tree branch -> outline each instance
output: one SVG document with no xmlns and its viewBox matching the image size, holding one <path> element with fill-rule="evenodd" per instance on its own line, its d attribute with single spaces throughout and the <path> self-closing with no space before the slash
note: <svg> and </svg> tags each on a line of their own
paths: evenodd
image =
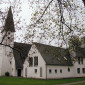
<svg viewBox="0 0 85 85">
<path fill-rule="evenodd" d="M 3 37 L 1 43 L 3 43 L 3 41 L 5 38 L 7 34 L 7 30 Z"/>
<path fill-rule="evenodd" d="M 35 24 L 40 21 L 40 20 L 44 15 L 46 11 L 50 5 L 53 1 L 54 0 L 51 0 L 45 9 L 40 17 L 34 24 Z"/>
</svg>

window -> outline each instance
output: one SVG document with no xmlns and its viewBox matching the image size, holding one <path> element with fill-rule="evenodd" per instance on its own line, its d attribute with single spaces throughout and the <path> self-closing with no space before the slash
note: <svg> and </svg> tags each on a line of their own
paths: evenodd
<svg viewBox="0 0 85 85">
<path fill-rule="evenodd" d="M 38 66 L 38 57 L 34 57 L 34 66 Z"/>
<path fill-rule="evenodd" d="M 12 63 L 10 60 L 10 65 Z"/>
<path fill-rule="evenodd" d="M 80 57 L 78 57 L 78 64 L 80 64 Z"/>
<path fill-rule="evenodd" d="M 81 62 L 83 65 L 83 58 L 81 58 Z"/>
<path fill-rule="evenodd" d="M 82 58 L 78 57 L 78 64 L 81 64 L 79 63 L 83 64 L 83 58 L 81 57 Z"/>
<path fill-rule="evenodd" d="M 37 73 L 37 69 L 35 69 L 35 73 Z"/>
<path fill-rule="evenodd" d="M 62 73 L 62 69 L 60 69 L 60 73 Z"/>
<path fill-rule="evenodd" d="M 70 68 L 68 68 L 68 72 L 70 72 Z"/>
<path fill-rule="evenodd" d="M 80 68 L 77 68 L 77 73 L 80 74 Z"/>
<path fill-rule="evenodd" d="M 55 69 L 55 73 L 57 73 L 57 69 Z"/>
<path fill-rule="evenodd" d="M 82 71 L 85 75 L 85 68 L 82 68 Z"/>
<path fill-rule="evenodd" d="M 10 37 L 7 38 L 10 39 Z"/>
<path fill-rule="evenodd" d="M 29 66 L 33 66 L 33 58 L 31 56 L 29 59 Z"/>
<path fill-rule="evenodd" d="M 49 73 L 52 73 L 52 71 L 53 70 L 49 69 Z"/>
<path fill-rule="evenodd" d="M 9 35 L 10 35 L 10 32 L 6 33 Z"/>
</svg>

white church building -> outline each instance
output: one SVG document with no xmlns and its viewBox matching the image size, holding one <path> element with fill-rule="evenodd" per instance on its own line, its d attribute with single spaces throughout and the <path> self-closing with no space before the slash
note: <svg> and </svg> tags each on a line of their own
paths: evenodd
<svg viewBox="0 0 85 85">
<path fill-rule="evenodd" d="M 0 43 L 0 76 L 4 76 L 6 72 L 9 72 L 10 74 L 10 76 L 16 76 L 30 78 L 48 79 L 68 78 L 73 77 L 85 77 L 85 48 L 82 48 L 82 47 L 75 52 L 74 53 L 74 57 L 73 59 L 73 55 L 70 54 L 68 49 L 57 47 L 51 46 L 44 44 L 34 42 L 30 45 L 31 44 L 26 44 L 22 43 L 14 42 L 14 35 L 15 31 L 13 17 L 11 8 L 10 6 L 8 13 L 5 23 L 4 29 L 1 32 L 0 38 L 1 36 Z"/>
</svg>

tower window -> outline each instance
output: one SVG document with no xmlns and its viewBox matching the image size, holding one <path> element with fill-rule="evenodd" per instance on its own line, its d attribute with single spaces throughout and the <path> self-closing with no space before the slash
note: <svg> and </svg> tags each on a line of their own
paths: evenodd
<svg viewBox="0 0 85 85">
<path fill-rule="evenodd" d="M 10 60 L 10 65 L 12 63 Z"/>
<path fill-rule="evenodd" d="M 6 33 L 9 35 L 10 35 L 10 32 Z"/>
<path fill-rule="evenodd" d="M 10 32 L 7 33 L 10 34 Z"/>
<path fill-rule="evenodd" d="M 7 38 L 10 39 L 10 37 Z"/>
</svg>

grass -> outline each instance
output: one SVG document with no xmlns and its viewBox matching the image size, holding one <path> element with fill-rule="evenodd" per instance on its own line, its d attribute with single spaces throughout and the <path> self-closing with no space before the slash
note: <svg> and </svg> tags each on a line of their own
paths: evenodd
<svg viewBox="0 0 85 85">
<path fill-rule="evenodd" d="M 78 84 L 72 84 L 75 85 L 85 85 L 85 83 L 80 83 Z"/>
<path fill-rule="evenodd" d="M 51 80 L 46 80 L 32 79 L 21 78 L 7 77 L 0 77 L 0 85 L 54 85 L 68 83 L 75 82 L 85 80 L 85 78 L 75 78 L 65 79 Z M 78 85 L 85 85 L 85 83 L 81 84 Z M 74 84 L 77 85 L 79 84 Z"/>
<path fill-rule="evenodd" d="M 72 84 L 75 85 L 85 85 L 85 82 L 77 84 Z"/>
</svg>

